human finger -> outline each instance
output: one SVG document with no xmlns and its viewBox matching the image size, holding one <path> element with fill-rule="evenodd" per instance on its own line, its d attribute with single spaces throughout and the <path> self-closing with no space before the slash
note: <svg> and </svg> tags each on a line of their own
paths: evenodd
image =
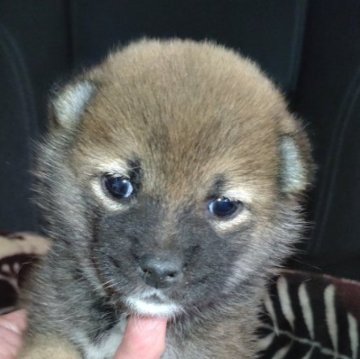
<svg viewBox="0 0 360 359">
<path fill-rule="evenodd" d="M 140 358 L 145 359 L 159 359 L 165 349 L 166 326 L 167 320 L 163 318 L 158 318 L 130 317 L 128 321 L 123 340 L 115 356 L 115 359 L 136 359 Z"/>
</svg>

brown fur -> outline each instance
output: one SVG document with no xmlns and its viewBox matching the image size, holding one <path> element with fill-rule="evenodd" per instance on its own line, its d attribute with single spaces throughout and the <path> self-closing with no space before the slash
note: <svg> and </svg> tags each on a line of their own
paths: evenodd
<svg viewBox="0 0 360 359">
<path fill-rule="evenodd" d="M 28 342 L 25 346 L 23 351 L 20 355 L 18 359 L 77 359 L 81 359 L 81 357 L 75 348 L 68 342 L 64 340 L 60 340 L 59 338 L 50 336 L 39 336 L 33 340 Z"/>
<path fill-rule="evenodd" d="M 41 156 L 38 174 L 43 205 L 47 212 L 51 235 L 56 239 L 55 248 L 36 275 L 37 282 L 31 290 L 30 309 L 34 313 L 30 320 L 32 334 L 48 332 L 65 337 L 77 344 L 66 329 L 65 313 L 61 301 L 69 302 L 68 307 L 77 306 L 74 297 L 85 298 L 81 310 L 73 313 L 71 329 L 77 325 L 91 332 L 93 323 L 87 317 L 86 306 L 96 291 L 84 285 L 71 289 L 71 282 L 75 276 L 74 262 L 87 269 L 92 280 L 101 282 L 102 268 L 108 264 L 93 259 L 94 253 L 86 243 L 100 224 L 89 223 L 92 213 L 88 208 L 89 202 L 105 218 L 126 215 L 131 205 L 118 205 L 101 192 L 99 176 L 113 167 L 128 170 L 128 159 L 140 157 L 143 170 L 141 193 L 151 204 L 160 203 L 161 217 L 159 225 L 155 226 L 150 215 L 144 219 L 143 242 L 150 232 L 149 250 L 172 250 L 175 245 L 185 245 L 186 238 L 179 238 L 176 229 L 188 220 L 181 221 L 179 215 L 188 207 L 197 219 L 187 230 L 195 235 L 204 230 L 226 244 L 234 241 L 234 250 L 239 252 L 239 258 L 218 283 L 213 282 L 213 303 L 196 309 L 198 314 L 169 325 L 167 351 L 163 359 L 182 358 L 192 359 L 219 358 L 254 358 L 256 349 L 254 332 L 257 326 L 259 306 L 267 281 L 275 267 L 287 256 L 302 227 L 298 211 L 300 197 L 311 179 L 312 168 L 310 146 L 300 123 L 288 111 L 282 95 L 254 64 L 233 52 L 213 44 L 188 41 L 150 41 L 144 40 L 110 55 L 104 63 L 85 73 L 62 90 L 53 101 L 53 125 Z M 233 191 L 247 206 L 244 214 L 240 214 L 233 220 L 223 221 L 209 217 L 206 211 L 209 190 L 219 175 L 226 175 L 224 191 Z M 202 257 L 210 273 L 220 273 L 226 262 L 219 250 L 219 265 Z M 51 284 L 47 298 L 43 299 L 45 306 L 37 304 L 42 289 Z M 59 301 L 53 301 L 58 295 L 60 283 L 65 296 Z M 61 241 L 70 238 L 71 252 Z M 126 238 L 118 251 L 119 256 L 128 243 Z M 253 229 L 241 240 L 241 234 L 248 227 Z M 86 84 L 79 92 L 73 90 L 79 84 Z M 52 269 L 56 263 L 69 269 Z M 88 204 L 80 202 L 86 192 Z M 122 231 L 107 236 L 122 236 Z M 107 224 L 105 233 L 114 225 Z M 223 254 L 232 252 L 225 248 Z"/>
<path fill-rule="evenodd" d="M 276 144 L 280 136 L 290 135 L 299 142 L 305 160 L 308 156 L 308 144 L 304 141 L 300 126 L 289 114 L 281 95 L 254 65 L 248 61 L 239 62 L 239 55 L 206 43 L 201 45 L 190 42 L 175 42 L 166 47 L 156 42 L 144 43 L 145 47 L 137 44 L 110 56 L 106 64 L 90 73 L 90 79 L 99 84 L 100 96 L 96 97 L 86 110 L 86 118 L 81 127 L 79 140 L 74 151 L 73 166 L 80 173 L 88 173 L 104 161 L 104 157 L 109 161 L 118 159 L 119 144 L 121 144 L 122 158 L 135 152 L 145 154 L 151 151 L 157 156 L 149 166 L 157 169 L 156 176 L 162 173 L 169 185 L 165 192 L 172 196 L 183 195 L 190 182 L 196 181 L 200 189 L 217 173 L 229 168 L 235 182 L 243 185 L 249 183 L 257 190 L 257 186 L 267 186 L 268 201 L 272 199 L 271 194 L 275 191 L 274 180 L 278 175 L 280 166 Z M 183 81 L 190 81 L 177 76 L 191 68 L 194 57 L 204 66 L 191 71 L 193 84 L 188 85 L 189 91 L 184 92 Z M 205 138 L 208 146 L 194 148 L 194 142 L 203 143 Z M 153 190 L 151 179 L 144 190 Z M 175 174 L 177 179 L 170 182 L 168 178 Z M 179 161 L 183 174 L 178 175 Z M 139 60 L 132 62 L 138 51 Z M 209 153 L 215 156 L 209 161 Z M 163 127 L 163 133 L 158 131 Z M 256 157 L 253 152 L 256 147 Z"/>
</svg>

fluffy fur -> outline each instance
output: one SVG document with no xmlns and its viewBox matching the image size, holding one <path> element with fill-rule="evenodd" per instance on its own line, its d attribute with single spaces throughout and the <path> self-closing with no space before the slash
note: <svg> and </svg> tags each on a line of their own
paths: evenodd
<svg viewBox="0 0 360 359">
<path fill-rule="evenodd" d="M 274 270 L 290 252 L 302 229 L 299 201 L 310 179 L 312 169 L 309 143 L 301 125 L 288 111 L 280 93 L 254 63 L 229 50 L 211 43 L 186 41 L 149 41 L 143 40 L 113 53 L 100 65 L 85 73 L 58 93 L 52 101 L 51 130 L 39 152 L 38 181 L 39 204 L 44 208 L 49 236 L 54 239 L 52 250 L 36 272 L 26 299 L 30 315 L 29 338 L 47 334 L 69 341 L 85 359 L 111 358 L 117 346 L 109 349 L 112 337 L 118 333 L 118 343 L 128 314 L 169 316 L 165 359 L 252 358 L 256 356 L 255 332 L 259 307 L 266 284 Z M 181 262 L 182 279 L 170 288 L 154 289 L 145 284 L 139 273 L 139 261 L 146 256 Z M 107 173 L 129 177 L 137 191 L 130 201 L 116 201 L 107 194 L 100 179 Z M 243 202 L 243 210 L 227 220 L 216 218 L 208 212 L 209 199 L 224 197 Z M 97 356 L 86 353 L 90 345 Z"/>
</svg>

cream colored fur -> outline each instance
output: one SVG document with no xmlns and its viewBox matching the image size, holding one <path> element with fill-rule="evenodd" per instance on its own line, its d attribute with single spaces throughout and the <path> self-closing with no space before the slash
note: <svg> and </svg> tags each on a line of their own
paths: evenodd
<svg viewBox="0 0 360 359">
<path fill-rule="evenodd" d="M 37 336 L 31 341 L 30 341 L 25 345 L 21 355 L 20 355 L 19 359 L 81 359 L 81 356 L 71 344 L 64 340 L 58 338 L 45 336 Z"/>
</svg>

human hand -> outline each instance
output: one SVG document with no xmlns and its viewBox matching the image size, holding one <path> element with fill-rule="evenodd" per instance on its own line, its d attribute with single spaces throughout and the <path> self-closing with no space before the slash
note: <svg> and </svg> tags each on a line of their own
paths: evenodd
<svg viewBox="0 0 360 359">
<path fill-rule="evenodd" d="M 123 340 L 117 351 L 114 359 L 159 359 L 164 351 L 165 347 L 166 319 L 158 318 L 149 318 L 131 317 L 128 321 Z M 24 310 L 20 310 L 0 317 L 0 359 L 16 359 L 20 351 L 22 344 L 22 335 L 26 327 L 26 314 Z"/>
<path fill-rule="evenodd" d="M 20 310 L 4 315 L 0 316 L 0 359 L 16 359 L 22 345 L 22 335 L 26 327 L 26 314 L 24 310 Z"/>
</svg>

